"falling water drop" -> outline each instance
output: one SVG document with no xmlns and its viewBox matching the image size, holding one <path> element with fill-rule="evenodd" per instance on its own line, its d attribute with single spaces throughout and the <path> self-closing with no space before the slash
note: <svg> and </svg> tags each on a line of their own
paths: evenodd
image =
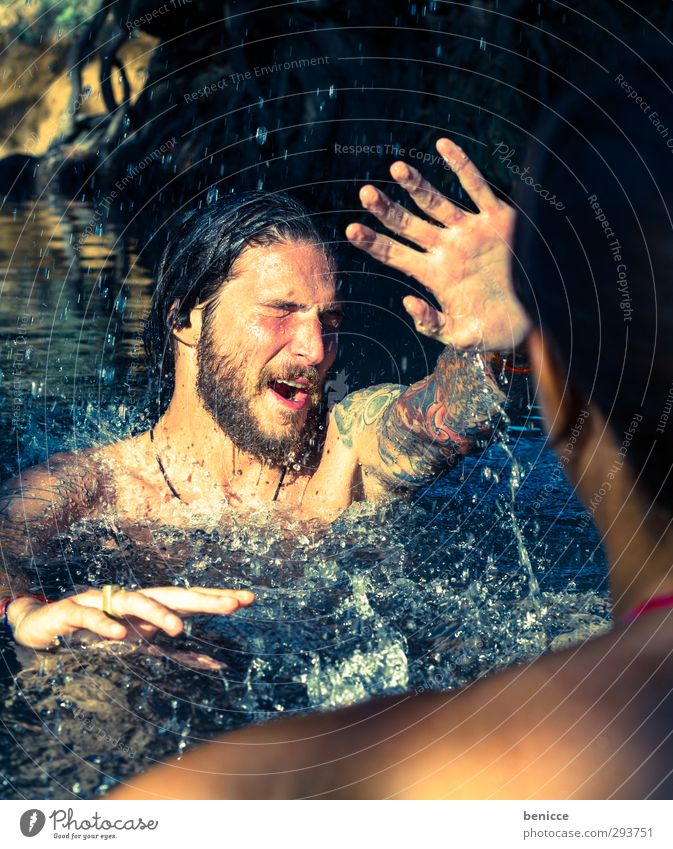
<svg viewBox="0 0 673 849">
<path fill-rule="evenodd" d="M 257 128 L 256 135 L 256 140 L 259 145 L 264 145 L 266 142 L 268 133 L 267 128 L 261 126 Z"/>
</svg>

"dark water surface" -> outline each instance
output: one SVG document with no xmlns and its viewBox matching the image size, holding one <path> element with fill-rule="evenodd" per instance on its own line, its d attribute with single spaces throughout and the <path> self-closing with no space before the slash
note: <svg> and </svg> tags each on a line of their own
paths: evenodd
<svg viewBox="0 0 673 849">
<path fill-rule="evenodd" d="M 252 588 L 258 597 L 253 607 L 229 617 L 195 617 L 184 637 L 141 645 L 99 643 L 46 654 L 20 650 L 0 637 L 2 702 L 0 710 L 0 798 L 60 798 L 97 796 L 119 780 L 220 731 L 280 715 L 347 704 L 381 693 L 458 687 L 490 671 L 572 643 L 606 627 L 609 620 L 604 557 L 595 535 L 541 436 L 513 430 L 506 447 L 496 444 L 472 457 L 430 489 L 388 505 L 354 505 L 330 526 L 282 521 L 264 513 L 248 520 L 181 530 L 165 527 L 119 528 L 111 521 L 83 522 L 53 540 L 37 561 L 38 578 L 48 596 L 112 581 L 129 585 L 173 584 Z M 139 333 L 151 292 L 151 278 L 136 260 L 132 240 L 117 240 L 113 227 L 89 235 L 78 251 L 74 246 L 93 218 L 88 204 L 64 213 L 57 198 L 47 202 L 4 210 L 0 218 L 0 345 L 0 459 L 4 478 L 54 452 L 115 439 L 145 427 L 149 417 L 147 383 Z M 352 389 L 398 375 L 368 374 L 366 363 L 343 360 Z"/>
</svg>

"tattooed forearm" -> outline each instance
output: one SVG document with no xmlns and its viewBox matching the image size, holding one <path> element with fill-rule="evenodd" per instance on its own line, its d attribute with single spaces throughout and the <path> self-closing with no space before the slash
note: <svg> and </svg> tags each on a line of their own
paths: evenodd
<svg viewBox="0 0 673 849">
<path fill-rule="evenodd" d="M 452 467 L 460 456 L 469 452 L 477 440 L 486 437 L 493 431 L 495 422 L 501 420 L 504 414 L 503 405 L 505 397 L 482 358 L 475 354 L 458 355 L 447 349 L 440 356 L 433 374 L 410 387 L 388 406 L 378 429 L 378 451 L 382 472 L 389 480 L 411 486 L 423 484 Z"/>
<path fill-rule="evenodd" d="M 478 354 L 457 354 L 447 348 L 440 356 L 433 374 L 410 387 L 388 384 L 371 387 L 348 396 L 333 412 L 341 440 L 348 449 L 356 448 L 364 477 L 373 476 L 386 491 L 392 486 L 414 487 L 428 483 L 454 465 L 460 456 L 469 452 L 477 440 L 490 436 L 498 422 L 506 418 L 503 407 L 506 398 L 491 363 L 486 363 Z"/>
</svg>

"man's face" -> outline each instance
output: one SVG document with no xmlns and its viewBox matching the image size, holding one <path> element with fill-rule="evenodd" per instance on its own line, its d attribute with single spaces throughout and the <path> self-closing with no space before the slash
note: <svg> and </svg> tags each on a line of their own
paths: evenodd
<svg viewBox="0 0 673 849">
<path fill-rule="evenodd" d="M 316 440 L 319 408 L 326 375 L 335 359 L 341 308 L 336 299 L 334 274 L 322 251 L 314 245 L 291 242 L 246 249 L 235 264 L 233 278 L 222 287 L 214 308 L 205 320 L 198 346 L 198 368 L 197 391 L 207 410 L 240 449 L 272 465 L 279 466 L 300 461 Z"/>
</svg>

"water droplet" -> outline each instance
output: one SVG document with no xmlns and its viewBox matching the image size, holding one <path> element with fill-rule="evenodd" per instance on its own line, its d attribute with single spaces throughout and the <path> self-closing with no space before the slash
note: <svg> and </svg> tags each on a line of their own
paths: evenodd
<svg viewBox="0 0 673 849">
<path fill-rule="evenodd" d="M 261 126 L 257 128 L 256 135 L 256 140 L 259 145 L 264 145 L 266 142 L 268 133 L 267 128 Z"/>
</svg>

